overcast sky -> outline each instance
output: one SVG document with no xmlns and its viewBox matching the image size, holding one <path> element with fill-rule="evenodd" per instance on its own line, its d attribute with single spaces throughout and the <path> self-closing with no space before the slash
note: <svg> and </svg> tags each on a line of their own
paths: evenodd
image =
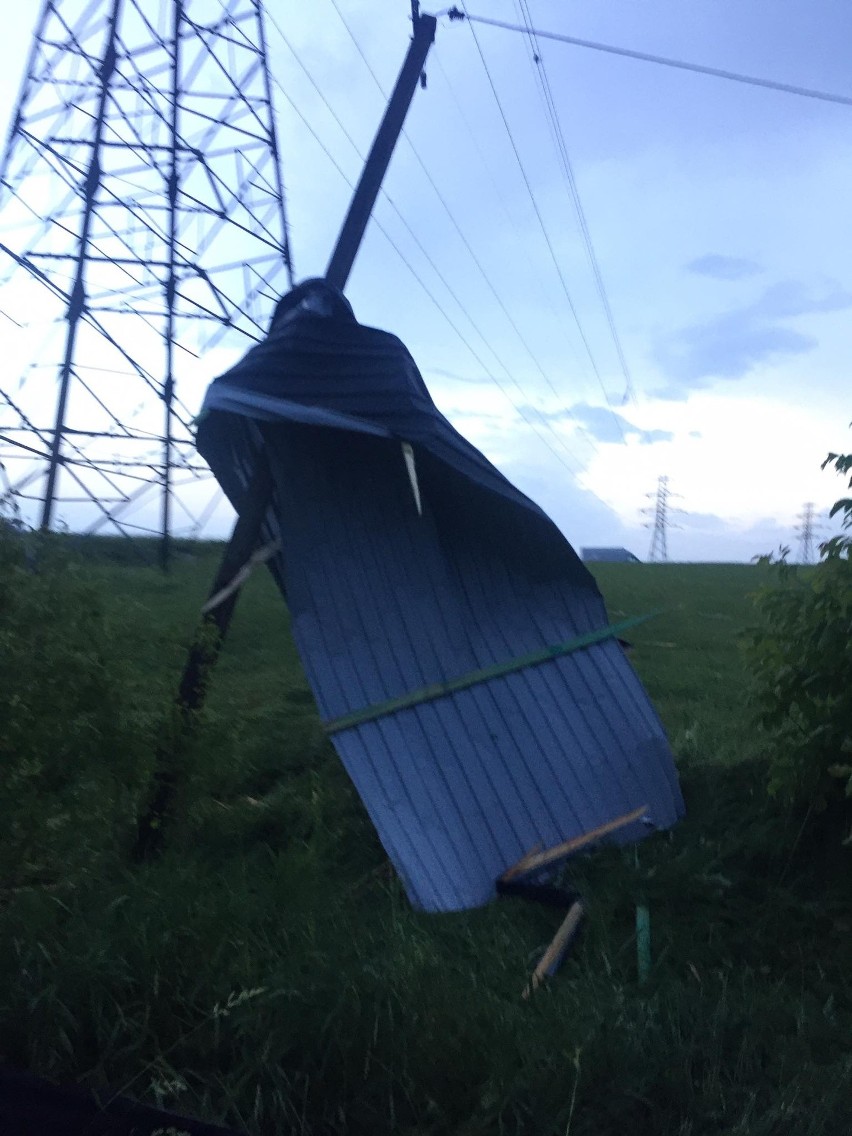
<svg viewBox="0 0 852 1136">
<path fill-rule="evenodd" d="M 511 140 L 469 25 L 442 19 L 427 67 L 428 89 L 418 91 L 385 190 L 411 231 L 384 198 L 375 215 L 398 249 L 371 224 L 347 291 L 360 320 L 398 333 L 416 358 L 437 403 L 459 430 L 552 515 L 574 545 L 625 545 L 644 559 L 651 541 L 640 511 L 665 473 L 683 511 L 669 537 L 670 557 L 681 560 L 743 560 L 795 540 L 796 516 L 808 500 L 822 511 L 839 495 L 843 484 L 819 466 L 828 450 L 852 448 L 850 375 L 852 109 L 543 40 L 537 65 L 525 35 L 473 25 L 511 132 Z M 408 0 L 336 0 L 374 75 L 329 0 L 275 0 L 267 6 L 296 53 L 269 27 L 276 100 L 296 276 L 323 274 L 351 189 L 302 120 L 302 115 L 352 182 L 362 161 L 308 79 L 307 71 L 363 154 L 368 147 L 404 54 L 410 32 Z M 528 0 L 533 23 L 542 29 L 852 97 L 852 7 L 847 0 L 584 0 Z M 632 383 L 628 387 L 583 243 L 576 212 L 536 79 L 544 64 L 591 238 Z M 0 74 L 3 119 L 10 116 L 37 7 L 34 1 L 5 11 Z M 469 11 L 518 23 L 518 0 L 470 0 Z"/>
</svg>

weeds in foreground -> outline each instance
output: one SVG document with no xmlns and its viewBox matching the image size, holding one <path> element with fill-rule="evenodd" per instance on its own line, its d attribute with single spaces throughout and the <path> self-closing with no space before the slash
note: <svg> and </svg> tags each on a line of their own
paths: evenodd
<svg viewBox="0 0 852 1136">
<path fill-rule="evenodd" d="M 765 794 L 766 768 L 747 732 L 736 634 L 745 621 L 757 569 L 608 566 L 602 583 L 613 607 L 642 612 L 664 591 L 668 613 L 637 633 L 635 657 L 680 750 L 688 820 L 630 854 L 608 849 L 576 862 L 569 873 L 590 904 L 587 930 L 557 979 L 528 1004 L 519 995 L 559 916 L 511 900 L 455 916 L 422 916 L 409 909 L 363 810 L 318 727 L 286 634 L 286 614 L 264 581 L 254 581 L 240 608 L 195 751 L 182 822 L 165 857 L 153 866 L 129 867 L 120 848 L 102 855 L 104 814 L 86 794 L 73 798 L 73 823 L 85 852 L 46 888 L 37 879 L 0 892 L 0 1055 L 56 1080 L 69 1079 L 259 1133 L 478 1133 L 818 1136 L 846 1133 L 852 1108 L 848 1038 L 852 1019 L 849 853 L 774 807 Z M 145 722 L 161 705 L 210 573 L 204 562 L 186 561 L 169 581 L 146 569 L 99 564 L 86 572 L 109 625 L 111 646 L 130 669 L 121 687 Z M 632 914 L 639 893 L 650 903 L 655 965 L 648 985 L 637 985 Z M 56 806 L 56 794 L 46 786 L 30 798 L 29 831 L 37 844 Z"/>
</svg>

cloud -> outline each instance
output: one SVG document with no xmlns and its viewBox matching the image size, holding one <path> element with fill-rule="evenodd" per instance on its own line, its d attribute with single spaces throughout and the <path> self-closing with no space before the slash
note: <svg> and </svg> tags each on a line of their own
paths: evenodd
<svg viewBox="0 0 852 1136">
<path fill-rule="evenodd" d="M 645 430 L 636 426 L 609 407 L 579 403 L 569 407 L 554 411 L 544 411 L 537 407 L 523 406 L 518 408 L 519 413 L 552 422 L 572 422 L 577 425 L 598 442 L 607 443 L 625 443 L 630 436 L 636 436 L 642 445 L 673 440 L 674 434 L 670 431 L 657 429 Z"/>
<path fill-rule="evenodd" d="M 815 294 L 800 282 L 788 281 L 771 285 L 751 304 L 719 314 L 707 321 L 682 328 L 656 347 L 656 361 L 670 382 L 669 386 L 655 392 L 658 397 L 671 399 L 684 398 L 689 391 L 709 387 L 717 379 L 740 379 L 760 365 L 780 359 L 809 353 L 819 345 L 816 338 L 785 325 L 784 321 L 807 315 L 840 311 L 852 307 L 852 294 L 836 286 L 820 294 Z"/>
<path fill-rule="evenodd" d="M 691 511 L 684 511 L 677 516 L 677 524 L 684 529 L 692 529 L 709 533 L 716 533 L 726 531 L 730 523 L 717 514 Z"/>
<path fill-rule="evenodd" d="M 561 476 L 543 465 L 539 445 L 536 440 L 530 439 L 524 445 L 518 446 L 509 458 L 498 464 L 507 477 L 544 510 L 558 526 L 576 549 L 585 546 L 623 545 L 627 538 L 628 530 L 618 513 L 592 491 L 580 486 L 572 476 Z"/>
<path fill-rule="evenodd" d="M 760 315 L 770 318 L 792 318 L 807 314 L 835 312 L 852 307 L 852 294 L 836 285 L 821 295 L 814 295 L 803 283 L 796 281 L 785 281 L 770 286 L 750 309 L 756 315 Z"/>
<path fill-rule="evenodd" d="M 720 280 L 738 280 L 758 275 L 763 271 L 762 267 L 755 262 L 746 259 L 718 254 L 709 254 L 690 261 L 685 267 L 690 272 Z"/>
<path fill-rule="evenodd" d="M 813 337 L 785 327 L 756 320 L 750 311 L 727 313 L 703 324 L 686 328 L 679 332 L 667 346 L 657 353 L 667 376 L 683 387 L 694 389 L 709 386 L 715 378 L 735 379 L 743 377 L 759 364 L 788 356 L 809 353 L 819 342 Z"/>
<path fill-rule="evenodd" d="M 673 432 L 662 430 L 644 430 L 636 426 L 610 408 L 580 403 L 558 413 L 563 418 L 570 418 L 576 421 L 599 442 L 608 443 L 622 443 L 632 436 L 638 437 L 639 443 L 644 445 L 670 441 L 674 438 Z"/>
</svg>

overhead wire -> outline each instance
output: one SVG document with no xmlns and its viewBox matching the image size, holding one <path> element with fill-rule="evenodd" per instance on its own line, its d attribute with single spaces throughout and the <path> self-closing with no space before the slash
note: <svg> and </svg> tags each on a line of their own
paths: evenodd
<svg viewBox="0 0 852 1136">
<path fill-rule="evenodd" d="M 565 135 L 543 56 L 532 22 L 528 0 L 518 0 L 524 23 L 528 30 L 534 72 L 537 77 L 565 178 L 576 213 L 585 249 L 625 383 L 623 402 L 635 397 L 633 383 L 594 246 L 567 146 Z"/>
<path fill-rule="evenodd" d="M 394 250 L 420 287 L 478 364 L 515 410 L 538 435 L 557 460 L 573 475 L 577 472 L 577 468 L 571 468 L 562 456 L 554 449 L 549 440 L 541 431 L 522 405 L 515 402 L 501 381 L 483 359 L 422 278 L 380 221 L 374 217 L 373 222 Z M 320 148 L 350 188 L 354 190 L 354 184 L 302 112 L 296 105 L 279 81 L 273 77 L 276 87 L 317 143 Z M 505 365 L 500 363 L 508 377 L 519 389 L 522 395 L 527 396 Z M 554 431 L 547 420 L 542 418 L 544 425 L 563 446 L 565 441 Z M 576 461 L 573 454 L 565 447 L 568 454 Z M 466 310 L 462 308 L 469 321 Z"/>
<path fill-rule="evenodd" d="M 547 385 L 558 400 L 562 400 L 563 396 L 556 388 L 519 328 L 516 322 L 494 287 L 480 260 L 460 226 L 453 212 L 414 144 L 403 129 L 402 134 L 449 219 L 474 262 L 479 272 L 523 346 Z M 337 0 L 330 0 L 349 36 L 366 66 L 381 94 L 387 99 L 387 92 L 373 69 L 354 32 L 342 13 Z M 583 427 L 566 407 L 566 412 L 585 435 L 587 440 L 593 449 L 597 448 Z"/>
<path fill-rule="evenodd" d="M 538 435 L 554 456 L 570 473 L 574 474 L 577 470 L 570 467 L 559 453 L 554 450 L 547 437 L 541 433 L 536 424 L 521 406 L 514 402 L 501 382 L 473 346 L 443 306 L 384 227 L 377 219 L 373 218 L 375 224 L 432 303 L 488 377 L 496 386 L 517 412 Z M 336 161 L 331 153 L 286 93 L 281 91 L 323 151 L 350 187 L 354 189 L 354 185 Z M 562 441 L 546 420 L 542 420 L 557 440 Z M 507 369 L 508 376 L 517 384 Z"/>
<path fill-rule="evenodd" d="M 604 383 L 566 282 L 565 277 L 555 252 L 552 241 L 547 231 L 541 211 L 537 202 L 504 108 L 486 60 L 484 53 L 473 25 L 469 24 L 473 38 L 514 154 L 542 233 L 568 305 L 576 325 L 594 373 L 606 400 L 606 391 Z M 626 441 L 620 420 L 615 418 L 623 441 Z"/>
<path fill-rule="evenodd" d="M 516 217 L 509 208 L 502 190 L 490 166 L 476 132 L 465 110 L 464 102 L 460 97 L 450 76 L 443 64 L 440 51 L 433 49 L 433 58 L 454 104 L 456 114 L 463 124 L 502 208 L 505 219 L 514 232 L 519 246 L 524 252 L 526 260 L 538 287 L 539 295 L 555 317 L 556 311 L 551 296 L 542 289 L 539 275 L 536 271 L 527 243 L 523 240 L 521 230 Z"/>
<path fill-rule="evenodd" d="M 488 342 L 432 257 L 383 185 L 380 191 L 382 196 L 388 203 L 437 276 L 464 314 L 473 328 L 488 347 Z M 360 148 L 300 58 L 287 37 L 275 22 L 274 18 L 270 17 L 270 21 L 279 33 L 317 94 L 360 159 L 364 161 L 365 157 Z M 285 93 L 291 106 L 295 105 Z M 307 125 L 306 121 L 302 115 L 302 120 Z"/>
<path fill-rule="evenodd" d="M 482 342 L 491 353 L 499 366 L 524 398 L 530 397 L 497 353 L 425 246 L 383 186 L 381 192 L 435 273 Z M 482 265 L 459 226 L 421 159 L 417 156 L 419 161 L 479 271 L 526 351 L 556 397 L 561 397 L 509 311 L 489 279 Z M 286 36 L 273 17 L 269 20 L 289 49 L 323 103 L 359 157 L 363 161 L 364 157 L 357 144 Z M 546 417 L 534 407 L 545 426 L 557 439 L 572 459 L 577 460 L 562 437 L 554 431 Z M 286 92 L 282 92 L 293 107 L 293 104 Z"/>
<path fill-rule="evenodd" d="M 852 106 L 852 97 L 801 86 L 780 82 L 649 53 L 641 52 L 545 30 L 533 29 L 534 34 L 538 37 L 598 51 L 727 80 L 841 105 Z M 471 14 L 465 9 L 452 8 L 440 13 L 452 19 L 465 20 L 470 24 L 477 23 L 527 35 L 527 27 L 488 17 Z"/>
<path fill-rule="evenodd" d="M 464 107 L 446 70 L 441 62 L 440 54 L 436 52 L 435 58 L 457 110 L 459 116 L 465 125 L 484 168 L 487 173 L 509 223 L 513 228 L 521 243 L 545 304 L 549 309 L 555 320 L 559 318 L 551 296 L 542 291 L 538 274 L 536 273 L 527 245 L 520 241 L 520 229 L 506 202 L 487 161 L 475 132 L 465 112 Z M 566 416 L 571 418 L 594 451 L 598 450 L 593 437 L 583 423 L 577 419 L 570 408 L 565 408 Z M 579 357 L 574 344 L 570 338 L 566 338 L 566 342 L 579 364 Z M 616 417 L 616 422 L 620 430 L 620 421 Z"/>
<path fill-rule="evenodd" d="M 330 0 L 349 37 L 382 95 L 387 97 L 385 89 L 380 81 L 344 15 L 337 1 L 338 0 Z"/>
</svg>

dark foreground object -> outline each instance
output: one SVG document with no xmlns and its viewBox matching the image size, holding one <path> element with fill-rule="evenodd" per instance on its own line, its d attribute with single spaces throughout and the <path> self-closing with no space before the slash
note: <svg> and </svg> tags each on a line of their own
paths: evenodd
<svg viewBox="0 0 852 1136">
<path fill-rule="evenodd" d="M 94 1095 L 75 1087 L 59 1087 L 26 1072 L 0 1067 L 0 1132 L 5 1136 L 156 1136 L 245 1136 L 235 1130 L 218 1127 L 161 1110 L 141 1105 L 122 1096 L 101 1104 Z"/>
</svg>

